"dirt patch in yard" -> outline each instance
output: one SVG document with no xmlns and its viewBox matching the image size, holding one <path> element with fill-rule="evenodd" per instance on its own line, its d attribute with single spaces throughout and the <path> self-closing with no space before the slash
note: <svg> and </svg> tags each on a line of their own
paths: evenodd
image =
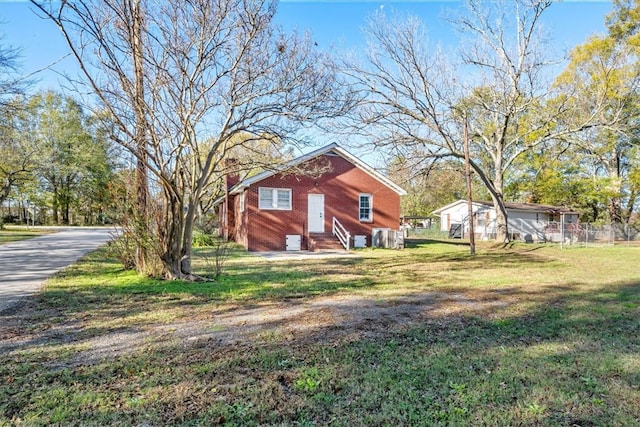
<svg viewBox="0 0 640 427">
<path fill-rule="evenodd" d="M 56 318 L 56 312 L 38 312 L 36 302 L 24 303 L 20 309 L 4 315 L 0 327 L 0 353 L 30 346 L 67 345 L 80 346 L 81 350 L 73 360 L 72 365 L 91 365 L 110 358 L 145 350 L 150 345 L 210 346 L 219 348 L 223 346 L 242 346 L 257 347 L 282 342 L 289 346 L 307 345 L 313 343 L 328 345 L 387 335 L 391 332 L 400 332 L 415 325 L 448 317 L 448 322 L 459 315 L 475 313 L 510 305 L 515 296 L 498 293 L 472 295 L 460 293 L 428 292 L 411 295 L 376 297 L 353 295 L 341 295 L 255 304 L 247 307 L 232 305 L 218 305 L 211 311 L 195 313 L 193 317 L 171 322 L 152 322 L 133 328 L 106 329 L 97 333 L 88 331 L 81 321 L 55 323 L 43 330 L 30 330 L 33 319 L 45 316 Z"/>
</svg>

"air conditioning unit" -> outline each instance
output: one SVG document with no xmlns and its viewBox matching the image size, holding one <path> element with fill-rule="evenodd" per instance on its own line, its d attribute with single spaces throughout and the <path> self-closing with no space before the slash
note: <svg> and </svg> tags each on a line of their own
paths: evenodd
<svg viewBox="0 0 640 427">
<path fill-rule="evenodd" d="M 405 240 L 404 242 L 405 236 L 404 231 L 394 231 L 395 235 L 395 244 L 393 247 L 396 249 L 404 249 L 405 245 Z"/>
<path fill-rule="evenodd" d="M 386 247 L 383 244 L 384 235 L 386 231 L 391 230 L 388 228 L 372 228 L 371 245 L 373 247 Z"/>
<path fill-rule="evenodd" d="M 402 231 L 392 230 L 388 228 L 372 228 L 372 247 L 387 248 L 392 248 L 397 249 L 404 248 L 404 235 Z"/>
</svg>

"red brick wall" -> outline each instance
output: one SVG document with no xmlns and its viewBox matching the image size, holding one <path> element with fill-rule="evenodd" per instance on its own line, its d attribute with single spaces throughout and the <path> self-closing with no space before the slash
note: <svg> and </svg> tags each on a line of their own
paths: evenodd
<svg viewBox="0 0 640 427">
<path fill-rule="evenodd" d="M 400 207 L 400 196 L 391 189 L 341 157 L 324 155 L 318 162 L 330 163 L 332 169 L 318 178 L 292 174 L 287 175 L 277 174 L 251 186 L 246 193 L 246 206 L 243 221 L 238 221 L 239 215 L 236 215 L 236 222 L 242 222 L 246 229 L 247 242 L 246 247 L 251 251 L 285 250 L 287 233 L 305 236 L 307 228 L 307 197 L 309 193 L 324 194 L 325 212 L 325 231 L 330 232 L 334 215 L 352 235 L 367 235 L 367 245 L 370 246 L 371 228 L 381 228 L 399 229 Z M 287 188 L 292 190 L 292 210 L 258 210 L 258 187 Z M 361 193 L 373 194 L 373 222 L 359 222 L 359 197 Z"/>
<path fill-rule="evenodd" d="M 234 205 L 234 209 L 236 213 L 235 218 L 236 218 L 235 225 L 234 233 L 236 242 L 242 245 L 246 248 L 248 248 L 248 242 L 247 213 L 246 206 L 244 212 L 241 212 L 240 207 L 241 204 L 240 201 L 242 197 L 246 197 L 246 194 L 242 193 L 235 197 Z"/>
</svg>

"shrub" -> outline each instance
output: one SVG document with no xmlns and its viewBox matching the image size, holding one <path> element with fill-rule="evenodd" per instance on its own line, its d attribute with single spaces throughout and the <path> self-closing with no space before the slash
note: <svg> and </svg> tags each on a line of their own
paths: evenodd
<svg viewBox="0 0 640 427">
<path fill-rule="evenodd" d="M 194 247 L 210 247 L 215 246 L 219 238 L 211 234 L 208 234 L 202 231 L 196 230 L 193 232 L 192 243 Z"/>
</svg>

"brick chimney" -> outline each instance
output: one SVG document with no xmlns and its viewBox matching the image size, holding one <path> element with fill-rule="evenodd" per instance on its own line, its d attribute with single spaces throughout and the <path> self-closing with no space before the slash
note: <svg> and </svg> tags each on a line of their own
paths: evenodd
<svg viewBox="0 0 640 427">
<path fill-rule="evenodd" d="M 238 159 L 233 158 L 225 159 L 225 191 L 227 191 L 236 184 L 240 181 L 239 175 L 238 164 L 239 164 Z"/>
<path fill-rule="evenodd" d="M 224 160 L 224 180 L 225 202 L 223 208 L 223 219 L 221 219 L 223 230 L 223 235 L 226 240 L 232 239 L 235 234 L 235 218 L 234 197 L 229 194 L 229 190 L 240 181 L 238 166 L 239 163 L 237 159 L 233 158 L 229 158 Z"/>
</svg>

